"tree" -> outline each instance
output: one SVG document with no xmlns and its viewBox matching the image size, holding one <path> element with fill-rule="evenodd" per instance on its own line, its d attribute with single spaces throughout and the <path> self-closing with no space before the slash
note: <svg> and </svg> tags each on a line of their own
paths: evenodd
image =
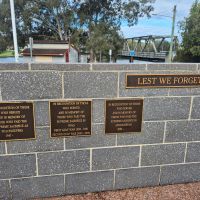
<svg viewBox="0 0 200 200">
<path fill-rule="evenodd" d="M 192 6 L 189 17 L 180 23 L 180 29 L 182 37 L 182 43 L 177 53 L 177 58 L 175 59 L 179 61 L 190 62 L 200 62 L 200 4 L 198 0 L 196 0 L 194 4 Z"/>
<path fill-rule="evenodd" d="M 88 32 L 88 41 L 92 41 L 87 45 L 89 48 L 91 61 L 93 61 L 95 56 L 95 49 L 93 44 L 96 40 L 94 41 L 93 39 L 100 27 L 103 22 L 108 29 L 103 33 L 106 34 L 109 27 L 114 30 L 118 30 L 122 22 L 126 21 L 130 27 L 131 26 L 137 24 L 139 16 L 140 17 L 146 16 L 150 17 L 150 12 L 154 9 L 151 5 L 155 0 L 128 0 L 130 1 L 122 0 L 104 0 L 100 1 L 96 0 L 79 0 L 80 4 L 77 8 L 77 12 L 80 25 L 85 28 Z"/>
</svg>

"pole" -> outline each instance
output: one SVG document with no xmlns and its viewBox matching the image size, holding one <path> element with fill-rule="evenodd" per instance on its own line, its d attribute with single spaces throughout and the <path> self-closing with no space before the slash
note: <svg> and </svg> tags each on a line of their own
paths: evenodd
<svg viewBox="0 0 200 200">
<path fill-rule="evenodd" d="M 17 37 L 16 26 L 15 13 L 14 4 L 14 0 L 10 0 L 11 16 L 12 22 L 13 38 L 14 45 L 15 57 L 15 61 L 18 62 L 19 57 L 18 50 Z"/>
<path fill-rule="evenodd" d="M 33 61 L 33 52 L 32 54 L 33 48 L 33 38 L 31 37 L 29 37 L 29 42 L 30 50 L 31 62 Z"/>
<path fill-rule="evenodd" d="M 173 59 L 173 49 L 174 35 L 175 24 L 176 16 L 176 6 L 175 4 L 173 11 L 172 27 L 171 38 L 170 48 L 169 55 L 169 62 L 171 63 Z"/>
</svg>

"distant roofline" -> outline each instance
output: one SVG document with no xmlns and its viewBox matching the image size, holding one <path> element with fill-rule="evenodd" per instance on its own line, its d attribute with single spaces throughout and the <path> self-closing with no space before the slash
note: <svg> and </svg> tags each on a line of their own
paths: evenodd
<svg viewBox="0 0 200 200">
<path fill-rule="evenodd" d="M 65 40 L 35 40 L 34 39 L 33 44 L 68 44 L 69 42 Z"/>
</svg>

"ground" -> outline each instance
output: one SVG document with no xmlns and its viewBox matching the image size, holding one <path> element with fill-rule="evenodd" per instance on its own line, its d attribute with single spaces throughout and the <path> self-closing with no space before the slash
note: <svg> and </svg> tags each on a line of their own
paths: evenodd
<svg viewBox="0 0 200 200">
<path fill-rule="evenodd" d="M 0 52 L 0 57 L 13 57 L 14 56 L 14 52 L 12 51 L 7 50 L 7 51 Z"/>
<path fill-rule="evenodd" d="M 91 193 L 80 195 L 67 196 L 63 197 L 53 198 L 48 198 L 48 200 L 200 200 L 200 182 L 198 183 L 182 184 L 163 186 L 150 188 L 146 188 L 132 189 L 124 190 L 112 191 L 96 193 Z"/>
</svg>

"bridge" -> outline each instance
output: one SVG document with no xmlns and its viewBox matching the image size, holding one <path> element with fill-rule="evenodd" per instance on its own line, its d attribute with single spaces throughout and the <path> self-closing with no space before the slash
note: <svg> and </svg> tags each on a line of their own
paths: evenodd
<svg viewBox="0 0 200 200">
<path fill-rule="evenodd" d="M 118 56 L 121 57 L 130 58 L 133 53 L 132 57 L 137 60 L 142 60 L 154 62 L 166 62 L 169 58 L 170 41 L 166 41 L 170 39 L 171 42 L 171 36 L 166 35 L 164 36 L 160 36 L 151 35 L 147 36 L 144 36 L 128 38 L 125 39 L 124 42 L 123 50 L 119 52 Z M 175 54 L 178 42 L 177 36 L 176 35 L 173 39 L 173 54 Z"/>
</svg>

